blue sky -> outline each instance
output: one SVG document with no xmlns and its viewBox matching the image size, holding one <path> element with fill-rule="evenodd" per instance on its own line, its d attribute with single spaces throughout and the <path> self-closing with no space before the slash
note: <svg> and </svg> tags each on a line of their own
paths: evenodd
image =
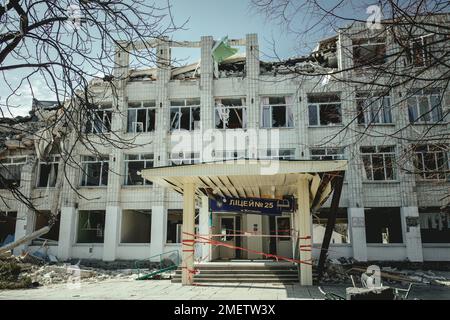
<svg viewBox="0 0 450 320">
<path fill-rule="evenodd" d="M 249 6 L 250 1 L 242 0 L 229 0 L 225 1 L 211 0 L 195 0 L 191 1 L 181 0 L 172 0 L 172 12 L 175 19 L 175 23 L 181 24 L 188 19 L 189 20 L 186 26 L 187 30 L 179 30 L 174 35 L 174 40 L 199 40 L 202 35 L 208 35 L 213 36 L 215 40 L 227 35 L 230 38 L 245 38 L 246 33 L 257 33 L 259 38 L 260 50 L 265 54 L 273 56 L 271 41 L 276 38 L 277 52 L 281 57 L 288 57 L 296 54 L 296 40 L 294 35 L 289 35 L 283 31 L 281 27 L 274 25 L 267 21 L 264 16 L 255 13 Z"/>
</svg>

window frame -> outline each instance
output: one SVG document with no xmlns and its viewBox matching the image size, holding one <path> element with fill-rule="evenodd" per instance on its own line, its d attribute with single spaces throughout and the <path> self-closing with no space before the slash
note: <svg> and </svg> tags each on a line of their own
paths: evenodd
<svg viewBox="0 0 450 320">
<path fill-rule="evenodd" d="M 387 43 L 386 38 L 382 39 L 379 37 L 370 37 L 366 38 L 358 38 L 352 39 L 352 60 L 354 68 L 359 69 L 368 69 L 374 66 L 381 66 L 387 63 L 387 47 L 388 47 Z M 358 64 L 356 63 L 355 54 L 355 48 L 360 47 L 381 46 L 379 45 L 384 45 L 384 53 L 383 62 L 381 63 L 375 63 L 374 61 L 367 63 Z M 366 41 L 366 43 L 360 43 L 356 44 L 354 43 L 358 41 L 362 42 Z M 372 40 L 377 40 L 375 41 Z M 381 41 L 378 40 L 383 40 Z"/>
<path fill-rule="evenodd" d="M 406 100 L 407 104 L 409 124 L 414 124 L 421 125 L 426 124 L 435 124 L 445 122 L 443 111 L 444 111 L 442 106 L 443 102 L 443 96 L 441 88 L 432 88 L 430 93 L 425 93 L 424 89 L 411 89 L 408 95 Z M 427 109 L 425 113 L 421 113 L 421 99 L 426 98 L 427 104 Z M 436 111 L 432 105 L 432 98 L 437 98 L 439 102 L 439 107 Z M 415 114 L 411 112 L 412 107 L 410 104 L 410 100 L 415 99 L 414 110 Z M 440 118 L 436 121 L 431 119 L 435 116 L 435 112 L 437 112 Z M 426 114 L 430 120 L 425 119 L 424 117 Z M 412 118 L 415 115 L 417 115 L 415 119 Z"/>
<path fill-rule="evenodd" d="M 345 159 L 345 147 L 321 147 L 323 148 L 318 147 L 316 148 L 312 147 L 311 149 L 310 147 L 310 159 L 313 160 L 317 161 L 326 160 L 341 160 Z M 313 151 L 318 151 L 323 149 L 324 153 L 325 154 L 320 154 L 312 155 Z M 331 153 L 330 154 L 331 150 L 337 150 L 337 152 L 335 153 Z"/>
<path fill-rule="evenodd" d="M 276 149 L 262 149 L 258 150 L 259 159 L 266 160 L 295 160 L 296 158 L 296 148 L 280 148 Z M 284 154 L 280 155 L 280 153 L 285 153 L 283 152 L 291 153 L 289 154 Z"/>
<path fill-rule="evenodd" d="M 334 94 L 317 95 L 313 94 L 314 95 L 308 95 L 307 101 L 308 111 L 308 126 L 311 127 L 327 127 L 340 126 L 343 124 L 342 109 L 342 103 L 341 99 L 340 94 L 335 94 L 339 97 L 339 101 L 316 102 L 310 102 L 309 100 L 314 97 L 325 97 L 327 96 L 332 97 Z M 328 124 L 321 124 L 321 120 L 320 113 L 321 106 L 325 106 L 326 105 L 334 105 L 338 106 L 339 114 L 340 121 L 336 123 L 332 122 Z M 311 124 L 311 118 L 310 112 L 311 107 L 314 107 L 316 115 L 317 124 Z"/>
<path fill-rule="evenodd" d="M 442 150 L 430 150 L 430 144 L 429 144 L 419 146 L 427 148 L 426 152 L 414 150 L 415 156 L 414 163 L 414 167 L 416 175 L 422 180 L 434 181 L 438 180 L 439 181 L 446 181 L 449 175 L 448 173 L 439 173 L 439 167 L 438 158 L 438 154 L 443 154 L 443 162 L 446 167 L 444 170 L 447 171 L 450 166 L 450 159 L 448 151 Z M 434 170 L 426 170 L 425 161 L 425 154 L 432 154 L 433 156 L 435 165 Z M 419 155 L 421 162 L 422 168 L 420 171 L 417 165 Z M 437 178 L 426 176 L 430 174 L 436 174 Z M 443 178 L 438 177 L 442 174 Z M 444 146 L 438 146 L 441 147 L 446 147 Z"/>
<path fill-rule="evenodd" d="M 392 113 L 392 98 L 388 95 L 377 94 L 373 94 L 366 92 L 358 92 L 356 98 L 356 102 L 358 118 L 357 120 L 359 125 L 363 125 L 367 126 L 372 125 L 390 125 L 394 124 Z M 386 107 L 385 103 L 386 99 L 388 101 L 388 105 Z M 365 104 L 366 100 L 371 102 L 369 104 Z M 385 121 L 387 117 L 391 121 Z M 360 106 L 360 103 L 364 105 Z"/>
<path fill-rule="evenodd" d="M 201 118 L 200 119 L 201 106 L 199 98 L 194 98 L 190 99 L 189 98 L 185 99 L 174 99 L 170 101 L 169 120 L 170 118 L 170 127 L 169 129 L 171 132 L 184 130 L 185 131 L 191 131 L 200 130 Z M 189 109 L 189 129 L 181 128 L 181 116 L 179 116 L 178 121 L 178 128 L 173 128 L 172 124 L 176 118 L 172 119 L 172 109 L 178 109 L 177 113 L 182 115 L 181 109 Z M 195 123 L 193 109 L 199 109 L 199 113 L 198 128 L 195 127 Z M 172 102 L 183 100 L 184 105 L 172 105 Z M 189 101 L 198 101 L 198 104 L 188 104 Z"/>
<path fill-rule="evenodd" d="M 247 114 L 247 110 L 246 99 L 245 97 L 241 97 L 235 98 L 232 97 L 228 98 L 216 98 L 215 100 L 214 111 L 214 128 L 217 130 L 234 130 L 247 129 L 247 121 L 248 123 Z M 219 113 L 218 108 L 223 108 L 230 111 L 231 112 L 232 109 L 242 110 L 242 112 L 241 127 L 237 128 L 228 128 L 225 126 L 225 122 L 221 119 Z M 236 100 L 238 99 L 242 100 L 241 101 L 241 105 L 234 106 L 234 105 L 228 106 L 230 105 L 224 105 L 222 104 L 222 100 Z M 222 128 L 218 127 L 217 122 L 217 117 L 219 117 L 219 120 L 222 121 Z"/>
<path fill-rule="evenodd" d="M 113 108 L 111 103 L 102 103 L 97 105 L 97 108 L 89 109 L 87 112 L 91 114 L 88 116 L 87 123 L 90 123 L 90 125 L 85 124 L 84 132 L 87 134 L 102 134 L 111 132 L 112 120 L 113 112 Z M 96 133 L 96 128 L 95 121 L 99 119 L 101 122 L 101 129 Z M 97 118 L 98 113 L 102 112 L 102 119 Z M 109 123 L 105 121 L 105 117 L 106 119 L 109 113 Z M 95 119 L 93 118 L 92 114 L 95 114 Z M 87 129 L 90 128 L 90 130 Z"/>
<path fill-rule="evenodd" d="M 147 162 L 151 162 L 151 168 L 155 167 L 154 166 L 154 153 L 143 153 L 141 154 L 125 154 L 124 165 L 125 169 L 125 173 L 123 185 L 126 186 L 153 186 L 153 183 L 143 178 L 143 183 L 142 185 L 138 184 L 128 184 L 128 179 L 129 169 L 128 164 L 131 162 L 143 162 L 144 164 L 144 169 L 146 169 L 150 167 L 146 167 Z M 139 158 L 137 159 L 128 159 L 129 156 L 136 156 Z M 151 154 L 152 158 L 150 159 L 144 157 L 146 156 L 150 156 Z"/>
<path fill-rule="evenodd" d="M 408 40 L 408 46 L 406 54 L 406 60 L 405 58 L 406 65 L 415 68 L 419 68 L 426 67 L 432 64 L 433 60 L 433 54 L 431 54 L 434 42 L 435 34 L 431 33 L 425 35 L 419 36 Z M 416 62 L 416 56 L 414 51 L 415 49 L 414 45 L 420 41 L 420 48 L 422 51 L 421 57 L 423 62 L 420 66 Z M 424 39 L 431 38 L 431 42 L 424 44 Z M 428 58 L 426 57 L 428 53 Z"/>
<path fill-rule="evenodd" d="M 290 129 L 295 128 L 294 110 L 294 104 L 288 104 L 285 98 L 290 96 L 265 96 L 261 98 L 261 123 L 260 127 L 264 129 L 281 128 L 285 128 Z M 286 118 L 285 126 L 273 126 L 273 107 L 285 107 L 285 120 Z M 282 104 L 270 104 L 272 103 L 267 104 L 263 103 L 264 99 L 269 99 L 271 98 L 282 98 L 286 101 Z M 265 109 L 269 109 L 270 119 L 270 126 L 265 126 L 266 121 L 265 120 Z M 290 113 L 292 116 L 292 122 L 289 121 L 290 117 L 289 118 Z"/>
<path fill-rule="evenodd" d="M 156 102 L 153 100 L 142 100 L 140 101 L 129 101 L 127 104 L 127 124 L 126 133 L 148 133 L 156 131 Z M 137 124 L 142 122 L 134 121 L 132 122 L 131 129 L 129 126 L 130 112 L 134 112 L 136 121 L 137 119 L 139 110 L 145 110 L 146 121 L 143 128 L 143 131 L 137 131 Z M 150 117 L 149 113 L 154 110 L 154 115 L 153 130 L 148 130 L 150 123 Z M 134 103 L 139 103 L 142 105 L 139 107 L 130 107 L 130 104 Z M 145 104 L 151 104 L 146 107 Z"/>
<path fill-rule="evenodd" d="M 396 145 L 391 145 L 385 146 L 360 146 L 360 152 L 362 160 L 364 173 L 364 180 L 368 182 L 385 181 L 397 181 L 398 177 L 397 176 L 397 169 L 395 165 L 396 161 Z M 382 156 L 383 166 L 383 171 L 384 179 L 375 179 L 375 172 L 373 163 L 373 159 L 374 155 Z M 392 157 L 392 179 L 387 179 L 388 175 L 387 176 L 386 157 L 388 156 Z M 370 166 L 371 178 L 367 177 L 367 169 L 365 165 L 364 157 L 369 157 L 370 161 Z M 361 148 L 375 148 L 375 152 L 363 152 Z M 380 151 L 380 148 L 392 148 L 392 151 L 387 152 L 385 151 Z"/>
<path fill-rule="evenodd" d="M 182 157 L 178 158 L 174 158 L 173 155 L 177 154 L 175 153 L 169 153 L 169 165 L 172 166 L 184 165 L 201 163 L 200 152 L 180 152 L 178 153 L 179 157 L 182 153 Z M 176 163 L 176 161 L 181 161 L 181 163 Z"/>
<path fill-rule="evenodd" d="M 36 184 L 36 188 L 55 188 L 56 186 L 56 182 L 59 172 L 59 168 L 60 156 L 51 156 L 51 160 L 47 162 L 39 160 L 38 165 L 37 175 Z M 40 186 L 41 172 L 42 168 L 40 167 L 43 165 L 52 165 L 52 166 L 56 165 L 55 185 L 51 186 L 48 185 L 49 182 L 47 178 L 47 186 Z"/>
<path fill-rule="evenodd" d="M 104 156 L 98 157 L 100 156 L 83 155 L 81 158 L 81 168 L 80 187 L 88 187 L 95 188 L 99 187 L 102 188 L 107 187 L 109 178 L 109 158 L 108 156 Z M 87 185 L 88 173 L 87 167 L 85 167 L 85 165 L 94 164 L 98 164 L 96 163 L 100 163 L 100 172 L 99 181 L 97 185 Z M 104 171 L 104 166 L 106 162 L 107 164 L 107 169 L 106 184 L 102 184 L 103 177 Z M 88 157 L 92 157 L 96 159 L 94 160 L 84 160 Z M 85 180 L 86 184 L 83 184 L 83 181 L 85 178 L 86 176 L 86 180 Z M 101 160 L 103 159 L 108 159 L 106 160 Z"/>
<path fill-rule="evenodd" d="M 7 167 L 18 167 L 19 174 L 17 182 L 17 187 L 20 187 L 21 183 L 21 178 L 22 166 L 26 164 L 28 160 L 28 156 L 20 155 L 16 155 L 12 156 L 7 156 L 4 158 L 0 160 L 0 168 Z M 17 159 L 21 159 L 19 158 L 23 158 L 23 161 L 21 161 L 17 162 Z M 7 189 L 2 187 L 0 184 L 0 190 L 3 189 Z M 8 171 L 10 171 L 9 168 Z"/>
</svg>

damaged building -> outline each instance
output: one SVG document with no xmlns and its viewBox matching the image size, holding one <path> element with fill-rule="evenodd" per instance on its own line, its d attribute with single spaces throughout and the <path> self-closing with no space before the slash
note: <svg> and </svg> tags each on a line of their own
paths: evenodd
<svg viewBox="0 0 450 320">
<path fill-rule="evenodd" d="M 136 147 L 128 149 L 115 148 L 107 144 L 99 144 L 98 154 L 93 154 L 86 148 L 78 147 L 76 156 L 81 167 L 66 167 L 66 178 L 59 199 L 55 199 L 60 162 L 59 153 L 46 152 L 45 156 L 37 154 L 32 134 L 50 118 L 41 114 L 59 111 L 52 103 L 35 101 L 31 117 L 18 119 L 2 119 L 3 125 L 32 128 L 30 136 L 5 129 L 1 130 L 3 184 L 0 221 L 0 243 L 18 239 L 48 223 L 48 215 L 37 216 L 13 196 L 7 187 L 15 185 L 43 212 L 50 212 L 55 201 L 59 201 L 59 215 L 49 234 L 43 236 L 48 242 L 50 252 L 61 260 L 73 258 L 111 261 L 142 259 L 181 249 L 183 216 L 182 196 L 142 178 L 141 171 L 150 168 L 201 163 L 201 141 L 188 152 L 171 152 L 173 136 L 187 136 L 192 141 L 204 130 L 232 131 L 243 136 L 248 129 L 259 131 L 279 130 L 280 142 L 278 149 L 236 150 L 214 150 L 215 159 L 256 158 L 317 161 L 345 159 L 349 161 L 337 218 L 329 249 L 329 257 L 352 257 L 360 261 L 383 260 L 450 261 L 450 216 L 447 197 L 450 188 L 448 141 L 439 146 L 427 140 L 414 149 L 415 171 L 411 174 L 399 169 L 408 140 L 386 139 L 407 124 L 411 124 L 405 133 L 415 137 L 430 128 L 435 136 L 448 131 L 448 119 L 443 121 L 441 115 L 449 114 L 450 94 L 441 87 L 417 90 L 402 108 L 393 107 L 411 87 L 394 88 L 374 103 L 381 112 L 372 112 L 368 104 L 378 93 L 362 89 L 355 95 L 354 88 L 332 77 L 337 71 L 365 65 L 368 60 L 383 64 L 392 45 L 386 37 L 363 39 L 354 37 L 353 29 L 360 31 L 365 25 L 356 25 L 322 41 L 310 55 L 272 62 L 261 61 L 257 34 L 249 34 L 244 38 L 215 41 L 210 35 L 193 42 L 153 41 L 159 61 L 158 67 L 138 70 L 129 68 L 129 53 L 117 48 L 115 78 L 125 75 L 126 80 L 118 82 L 118 99 L 108 95 L 108 85 L 100 80 L 92 81 L 92 91 L 98 93 L 99 104 L 95 120 L 85 123 L 85 132 L 92 136 L 113 131 L 124 139 L 134 139 Z M 291 257 L 295 243 L 288 237 L 243 239 L 230 235 L 253 230 L 269 235 L 289 236 L 293 223 L 291 215 L 268 216 L 242 213 L 213 213 L 210 220 L 197 217 L 195 225 L 214 234 L 226 232 L 222 240 L 234 246 Z M 330 202 L 326 201 L 325 207 L 312 214 L 313 257 L 318 256 L 329 214 Z M 173 47 L 195 48 L 200 51 L 201 61 L 181 67 L 168 67 Z M 260 259 L 257 254 L 221 248 L 213 251 L 205 260 Z M 404 58 L 405 63 L 420 65 L 427 56 L 419 57 L 415 55 Z M 36 240 L 15 250 L 38 250 L 40 241 Z M 340 77 L 365 77 L 365 73 L 356 68 Z M 426 121 L 419 115 L 429 111 L 432 105 L 437 108 L 426 116 Z M 428 128 L 437 121 L 444 124 Z"/>
</svg>

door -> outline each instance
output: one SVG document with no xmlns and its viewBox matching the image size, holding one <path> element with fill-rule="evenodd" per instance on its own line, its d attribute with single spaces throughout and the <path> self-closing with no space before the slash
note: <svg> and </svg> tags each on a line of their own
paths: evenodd
<svg viewBox="0 0 450 320">
<path fill-rule="evenodd" d="M 277 255 L 289 258 L 292 258 L 292 240 L 290 236 L 291 234 L 291 221 L 290 217 L 286 216 L 276 216 L 276 241 Z"/>
<path fill-rule="evenodd" d="M 236 231 L 236 220 L 234 216 L 221 216 L 220 219 L 220 232 L 223 236 L 219 240 L 224 243 L 232 246 L 236 246 L 236 237 L 232 235 L 234 235 Z M 223 246 L 219 246 L 219 259 L 235 259 L 235 248 L 230 248 Z"/>
</svg>

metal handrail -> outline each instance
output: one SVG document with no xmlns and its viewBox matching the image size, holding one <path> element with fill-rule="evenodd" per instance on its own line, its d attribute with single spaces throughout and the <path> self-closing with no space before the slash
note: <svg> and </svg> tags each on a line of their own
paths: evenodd
<svg viewBox="0 0 450 320">
<path fill-rule="evenodd" d="M 155 257 L 159 257 L 159 266 L 161 270 L 161 268 L 162 258 L 161 260 L 162 255 L 170 254 L 172 253 L 176 253 L 176 258 L 175 265 L 177 265 L 178 266 L 180 262 L 180 257 L 179 250 L 173 250 L 169 251 L 158 254 L 151 256 L 148 258 L 140 260 L 135 261 L 135 267 L 137 271 L 138 274 L 140 274 L 140 268 L 138 264 L 144 261 L 148 261 L 151 262 L 151 259 Z"/>
</svg>

